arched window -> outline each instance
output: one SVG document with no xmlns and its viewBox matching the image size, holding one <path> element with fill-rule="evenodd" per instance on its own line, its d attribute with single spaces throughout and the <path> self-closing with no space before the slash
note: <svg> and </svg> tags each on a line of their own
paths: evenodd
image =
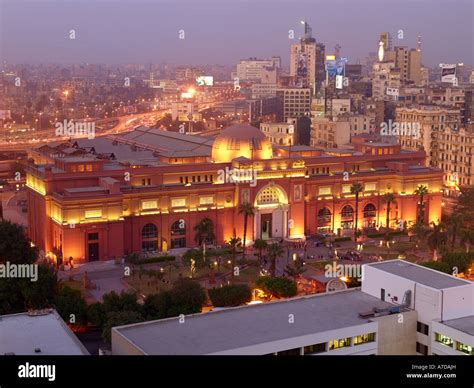
<svg viewBox="0 0 474 388">
<path fill-rule="evenodd" d="M 341 213 L 342 218 L 347 219 L 347 218 L 351 218 L 351 220 L 354 216 L 354 212 L 353 208 L 349 205 L 347 205 L 343 207 Z"/>
<path fill-rule="evenodd" d="M 157 251 L 158 247 L 158 231 L 157 226 L 151 223 L 149 223 L 143 226 L 141 235 L 142 239 L 142 251 L 146 252 L 153 251 Z"/>
<path fill-rule="evenodd" d="M 318 218 L 318 225 L 330 223 L 331 221 L 331 211 L 326 207 L 321 209 L 320 209 L 317 216 Z"/>
<path fill-rule="evenodd" d="M 260 192 L 257 198 L 257 205 L 270 204 L 276 204 L 283 203 L 284 201 L 283 194 L 278 188 L 274 187 L 267 187 Z"/>
<path fill-rule="evenodd" d="M 178 220 L 171 225 L 171 235 L 174 236 L 185 235 L 186 233 L 185 221 L 183 220 Z"/>
<path fill-rule="evenodd" d="M 364 216 L 364 218 L 371 218 L 376 217 L 376 206 L 370 203 L 366 205 L 363 210 Z"/>
</svg>

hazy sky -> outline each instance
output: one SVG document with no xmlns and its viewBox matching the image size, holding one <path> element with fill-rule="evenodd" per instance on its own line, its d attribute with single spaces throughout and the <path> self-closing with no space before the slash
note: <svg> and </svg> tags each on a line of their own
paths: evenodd
<svg viewBox="0 0 474 388">
<path fill-rule="evenodd" d="M 352 62 L 365 58 L 369 51 L 377 51 L 378 34 L 383 31 L 392 32 L 394 44 L 415 47 L 418 33 L 423 37 L 423 63 L 430 66 L 440 63 L 463 62 L 474 65 L 474 0 L 216 0 L 54 0 L 0 0 L 0 59 L 15 63 L 151 63 L 165 62 L 189 64 L 219 63 L 234 64 L 240 59 L 255 56 L 262 58 L 277 55 L 282 56 L 284 65 L 288 65 L 289 47 L 293 41 L 288 38 L 288 30 L 293 29 L 297 38 L 303 34 L 301 20 L 306 20 L 311 24 L 315 38 L 326 44 L 326 51 L 330 53 L 338 42 L 342 47 L 341 53 Z M 75 29 L 76 40 L 69 39 L 70 29 Z M 398 41 L 396 33 L 403 29 L 404 39 Z M 178 39 L 179 30 L 184 30 L 185 40 Z"/>
</svg>

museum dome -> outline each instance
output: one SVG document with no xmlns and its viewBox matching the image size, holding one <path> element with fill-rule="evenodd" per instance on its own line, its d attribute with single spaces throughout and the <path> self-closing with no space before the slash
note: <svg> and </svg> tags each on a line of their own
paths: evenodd
<svg viewBox="0 0 474 388">
<path fill-rule="evenodd" d="M 213 144 L 212 151 L 212 158 L 214 162 L 220 163 L 229 162 L 238 157 L 244 157 L 250 159 L 271 159 L 273 155 L 271 142 L 266 138 L 265 134 L 258 129 L 248 124 L 237 124 L 225 128 L 216 138 Z"/>
</svg>

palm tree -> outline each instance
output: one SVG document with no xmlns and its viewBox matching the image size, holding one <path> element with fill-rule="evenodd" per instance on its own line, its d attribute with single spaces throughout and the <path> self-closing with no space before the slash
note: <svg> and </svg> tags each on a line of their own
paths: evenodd
<svg viewBox="0 0 474 388">
<path fill-rule="evenodd" d="M 471 244 L 474 244 L 474 230 L 468 229 L 461 229 L 460 238 L 460 243 L 464 245 L 466 249 L 466 253 L 469 253 Z"/>
<path fill-rule="evenodd" d="M 214 225 L 212 221 L 208 218 L 203 218 L 194 228 L 195 232 L 196 230 L 195 241 L 201 246 L 203 242 L 212 243 L 215 239 L 214 229 Z"/>
<path fill-rule="evenodd" d="M 234 275 L 234 271 L 236 262 L 236 257 L 238 250 L 241 246 L 242 245 L 241 240 L 240 238 L 234 235 L 234 236 L 227 241 L 227 245 L 230 253 L 231 255 L 231 276 L 233 279 Z"/>
<path fill-rule="evenodd" d="M 360 183 L 353 183 L 350 189 L 351 193 L 351 194 L 355 194 L 355 214 L 354 235 L 354 241 L 357 242 L 358 234 L 358 220 L 359 196 L 360 194 L 363 190 L 363 185 Z"/>
<path fill-rule="evenodd" d="M 301 258 L 297 258 L 292 264 L 287 265 L 285 269 L 284 270 L 287 275 L 293 278 L 296 283 L 298 277 L 303 273 L 306 271 L 303 260 Z"/>
<path fill-rule="evenodd" d="M 263 250 L 267 249 L 268 245 L 266 241 L 262 239 L 257 239 L 254 241 L 253 248 L 259 251 L 258 252 L 259 262 L 261 266 L 262 263 L 262 254 Z"/>
<path fill-rule="evenodd" d="M 419 185 L 413 193 L 419 197 L 419 199 L 417 213 L 417 222 L 425 223 L 424 222 L 424 212 L 423 208 L 424 202 L 424 196 L 428 194 L 428 187 L 424 185 Z"/>
<path fill-rule="evenodd" d="M 243 214 L 244 216 L 244 222 L 243 243 L 243 248 L 242 257 L 245 258 L 246 242 L 246 236 L 247 232 L 248 220 L 249 216 L 253 216 L 254 214 L 254 206 L 247 202 L 243 202 L 239 207 L 238 214 Z"/>
<path fill-rule="evenodd" d="M 284 253 L 284 249 L 282 245 L 276 242 L 269 245 L 267 250 L 268 252 L 268 256 L 270 260 L 271 264 L 270 271 L 272 277 L 275 277 L 276 271 L 276 260 Z"/>
<path fill-rule="evenodd" d="M 441 246 L 445 245 L 448 240 L 448 236 L 445 230 L 444 225 L 440 223 L 436 224 L 432 221 L 433 228 L 428 232 L 428 236 L 427 240 L 429 248 L 433 251 L 433 260 L 437 262 L 437 252 Z"/>
<path fill-rule="evenodd" d="M 390 217 L 391 205 L 394 201 L 395 200 L 395 196 L 394 193 L 388 192 L 386 193 L 385 193 L 382 199 L 382 202 L 386 204 L 386 223 L 385 225 L 388 233 L 390 226 Z"/>
<path fill-rule="evenodd" d="M 448 233 L 451 238 L 451 248 L 454 248 L 457 236 L 461 228 L 464 223 L 464 214 L 460 213 L 455 213 L 453 214 L 452 214 L 447 223 L 447 229 Z"/>
</svg>

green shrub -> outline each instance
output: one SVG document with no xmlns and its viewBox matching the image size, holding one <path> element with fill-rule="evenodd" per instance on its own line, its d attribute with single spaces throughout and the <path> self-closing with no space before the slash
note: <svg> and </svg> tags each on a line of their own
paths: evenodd
<svg viewBox="0 0 474 388">
<path fill-rule="evenodd" d="M 246 303 L 251 301 L 252 297 L 252 292 L 248 285 L 244 284 L 238 284 L 234 285 L 228 285 L 221 287 L 209 289 L 208 293 L 214 307 L 225 307 L 242 305 Z"/>
<path fill-rule="evenodd" d="M 166 262 L 175 261 L 176 257 L 174 256 L 157 256 L 159 257 L 154 257 L 139 259 L 136 263 L 136 264 L 141 265 L 147 264 L 156 263 Z"/>
<path fill-rule="evenodd" d="M 345 237 L 337 237 L 333 240 L 336 242 L 351 241 L 351 237 L 347 236 Z"/>
<path fill-rule="evenodd" d="M 87 306 L 86 302 L 84 298 L 79 290 L 73 289 L 67 286 L 61 288 L 59 293 L 56 298 L 55 303 L 56 310 L 66 323 L 79 324 L 85 324 L 87 321 Z M 74 321 L 70 320 L 74 317 Z"/>
<path fill-rule="evenodd" d="M 257 287 L 261 289 L 266 293 L 278 298 L 295 296 L 297 293 L 297 285 L 294 281 L 287 278 L 281 277 L 259 277 L 256 282 Z"/>
</svg>

